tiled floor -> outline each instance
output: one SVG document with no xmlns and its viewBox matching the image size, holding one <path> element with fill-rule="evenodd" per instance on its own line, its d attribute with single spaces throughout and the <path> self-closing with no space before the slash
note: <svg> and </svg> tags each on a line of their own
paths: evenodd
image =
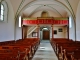
<svg viewBox="0 0 80 60">
<path fill-rule="evenodd" d="M 55 53 L 54 54 L 54 50 L 53 50 L 51 45 L 50 42 L 45 40 L 46 41 L 41 41 L 40 45 L 34 56 L 32 60 L 58 60 L 58 59 Z"/>
</svg>

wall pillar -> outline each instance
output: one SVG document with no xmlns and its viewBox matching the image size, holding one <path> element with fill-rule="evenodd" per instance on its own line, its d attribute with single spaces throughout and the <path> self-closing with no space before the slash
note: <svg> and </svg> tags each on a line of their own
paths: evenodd
<svg viewBox="0 0 80 60">
<path fill-rule="evenodd" d="M 37 38 L 39 38 L 39 30 L 40 26 L 38 24 L 37 26 Z"/>
<path fill-rule="evenodd" d="M 68 24 L 67 30 L 68 40 L 69 38 L 69 26 Z"/>
<path fill-rule="evenodd" d="M 22 28 L 22 39 L 28 38 L 27 37 L 27 26 L 23 25 Z"/>
<path fill-rule="evenodd" d="M 52 39 L 54 38 L 53 35 L 54 37 L 53 33 L 54 35 L 53 28 L 53 23 L 51 27 L 52 27 Z"/>
</svg>

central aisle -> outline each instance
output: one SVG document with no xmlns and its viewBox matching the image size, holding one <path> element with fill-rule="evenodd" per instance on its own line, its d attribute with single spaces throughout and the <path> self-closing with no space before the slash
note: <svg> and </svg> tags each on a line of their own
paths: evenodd
<svg viewBox="0 0 80 60">
<path fill-rule="evenodd" d="M 41 41 L 40 45 L 34 56 L 32 60 L 58 60 L 58 59 L 53 49 L 52 48 L 51 44 L 50 44 L 49 40 L 43 40 L 45 41 Z"/>
</svg>

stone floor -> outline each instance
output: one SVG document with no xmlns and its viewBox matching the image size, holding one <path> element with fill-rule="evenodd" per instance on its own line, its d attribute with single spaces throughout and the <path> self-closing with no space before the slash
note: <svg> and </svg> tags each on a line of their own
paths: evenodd
<svg viewBox="0 0 80 60">
<path fill-rule="evenodd" d="M 32 60 L 58 60 L 58 59 L 56 55 L 54 52 L 54 50 L 53 50 L 51 45 L 49 41 L 50 40 L 42 40 L 39 47 L 34 56 Z"/>
</svg>

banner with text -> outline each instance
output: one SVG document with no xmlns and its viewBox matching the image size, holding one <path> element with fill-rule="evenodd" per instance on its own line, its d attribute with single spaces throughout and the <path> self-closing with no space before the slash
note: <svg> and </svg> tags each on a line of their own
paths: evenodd
<svg viewBox="0 0 80 60">
<path fill-rule="evenodd" d="M 68 19 L 50 19 L 46 18 L 48 19 L 24 19 L 23 21 L 23 25 L 27 25 L 36 24 L 61 24 L 68 25 Z"/>
</svg>

